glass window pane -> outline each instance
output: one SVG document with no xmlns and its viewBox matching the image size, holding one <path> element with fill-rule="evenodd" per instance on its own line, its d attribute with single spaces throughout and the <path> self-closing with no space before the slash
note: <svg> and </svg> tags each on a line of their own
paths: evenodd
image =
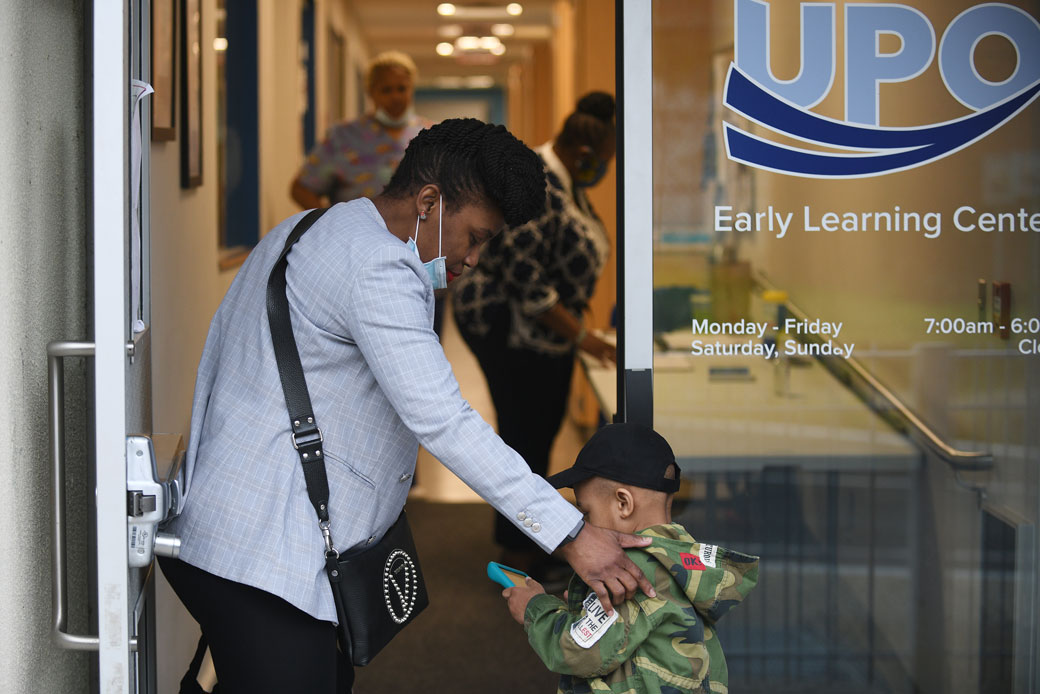
<svg viewBox="0 0 1040 694">
<path fill-rule="evenodd" d="M 1040 389 L 1040 148 L 1040 30 L 1036 4 L 982 5 L 966 0 L 911 0 L 903 4 L 653 0 L 654 424 L 674 447 L 685 474 L 676 514 L 695 537 L 762 556 L 761 582 L 755 592 L 719 626 L 733 690 L 956 692 L 1035 690 L 1036 569 L 1040 442 L 1036 426 Z"/>
</svg>

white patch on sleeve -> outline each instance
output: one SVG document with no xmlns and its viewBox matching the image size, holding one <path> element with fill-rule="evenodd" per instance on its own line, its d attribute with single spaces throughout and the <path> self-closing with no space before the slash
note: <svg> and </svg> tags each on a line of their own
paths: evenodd
<svg viewBox="0 0 1040 694">
<path fill-rule="evenodd" d="M 717 546 L 704 544 L 700 548 L 698 555 L 705 566 L 712 568 L 716 568 Z"/>
<path fill-rule="evenodd" d="M 618 618 L 617 609 L 612 615 L 608 616 L 595 593 L 591 591 L 583 603 L 585 615 L 571 626 L 570 633 L 577 646 L 587 649 L 594 645 Z"/>
</svg>

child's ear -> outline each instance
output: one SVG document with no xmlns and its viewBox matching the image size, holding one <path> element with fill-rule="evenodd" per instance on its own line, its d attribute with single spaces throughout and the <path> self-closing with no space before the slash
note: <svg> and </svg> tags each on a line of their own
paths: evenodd
<svg viewBox="0 0 1040 694">
<path fill-rule="evenodd" d="M 624 487 L 618 487 L 615 491 L 615 502 L 619 518 L 623 520 L 628 519 L 635 511 L 635 498 L 632 492 L 628 489 Z"/>
</svg>

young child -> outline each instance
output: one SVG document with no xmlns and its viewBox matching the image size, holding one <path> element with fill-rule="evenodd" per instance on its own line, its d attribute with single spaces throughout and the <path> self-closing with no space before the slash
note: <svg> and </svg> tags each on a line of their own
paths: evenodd
<svg viewBox="0 0 1040 694">
<path fill-rule="evenodd" d="M 572 578 L 564 601 L 545 593 L 541 585 L 528 577 L 526 585 L 504 590 L 513 619 L 524 625 L 530 644 L 549 669 L 561 675 L 558 694 L 590 692 L 678 694 L 684 692 L 728 692 L 728 670 L 714 625 L 721 616 L 747 595 L 757 582 L 758 558 L 695 541 L 681 525 L 671 522 L 671 501 L 679 486 L 680 471 L 668 442 L 651 429 L 633 424 L 611 424 L 598 431 L 581 450 L 573 467 L 549 478 L 555 488 L 574 487 L 577 505 L 591 524 L 622 532 L 652 536 L 651 545 L 626 551 L 655 587 L 655 599 L 639 592 L 608 616 L 591 590 L 576 575 Z"/>
</svg>

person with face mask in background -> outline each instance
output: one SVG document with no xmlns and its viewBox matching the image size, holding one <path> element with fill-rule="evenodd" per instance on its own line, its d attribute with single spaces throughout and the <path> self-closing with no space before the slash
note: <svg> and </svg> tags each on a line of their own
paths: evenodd
<svg viewBox="0 0 1040 694">
<path fill-rule="evenodd" d="M 478 360 L 485 375 L 497 415 L 499 435 L 526 460 L 535 474 L 546 475 L 551 448 L 564 416 L 577 349 L 605 361 L 616 362 L 616 348 L 584 328 L 583 316 L 611 249 L 602 225 L 584 191 L 601 181 L 615 152 L 615 103 L 611 94 L 592 92 L 582 97 L 554 140 L 535 148 L 548 178 L 546 212 L 530 222 L 507 229 L 489 243 L 477 266 L 454 284 L 453 311 L 462 336 Z M 502 515 L 496 517 L 495 540 L 503 549 L 502 562 L 544 578 L 544 555 Z"/>
<path fill-rule="evenodd" d="M 296 203 L 305 209 L 317 208 L 362 197 L 374 198 L 382 192 L 402 158 L 408 144 L 420 130 L 433 125 L 431 121 L 415 113 L 413 102 L 417 68 L 409 55 L 396 51 L 388 51 L 378 55 L 369 62 L 366 77 L 366 90 L 374 105 L 374 111 L 355 120 L 334 125 L 330 129 L 326 138 L 312 149 L 291 187 L 291 195 Z M 434 331 L 441 336 L 444 297 L 438 297 L 436 301 Z"/>
<path fill-rule="evenodd" d="M 432 123 L 414 112 L 413 100 L 417 69 L 411 58 L 402 52 L 389 51 L 378 55 L 367 65 L 366 90 L 376 109 L 355 120 L 331 126 L 326 138 L 311 150 L 304 165 L 292 183 L 291 196 L 302 208 L 309 209 L 363 197 L 373 198 L 382 192 L 400 161 L 408 144 L 421 129 Z"/>
</svg>

